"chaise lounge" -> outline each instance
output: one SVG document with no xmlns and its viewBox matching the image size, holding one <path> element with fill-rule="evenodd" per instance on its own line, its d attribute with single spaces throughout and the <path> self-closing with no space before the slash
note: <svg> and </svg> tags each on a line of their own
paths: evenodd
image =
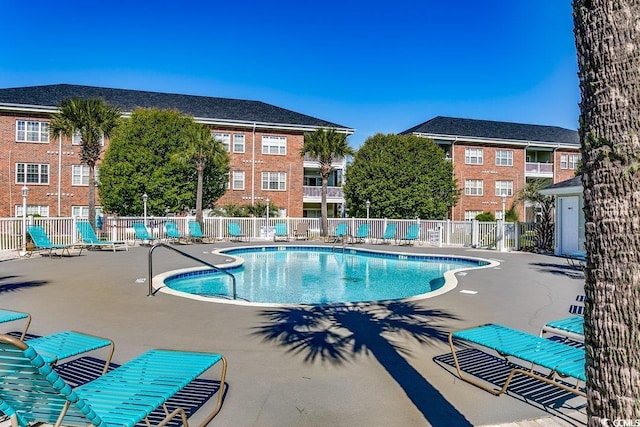
<svg viewBox="0 0 640 427">
<path fill-rule="evenodd" d="M 458 376 L 463 380 L 487 391 L 497 396 L 507 391 L 508 386 L 516 374 L 524 375 L 581 396 L 585 396 L 585 392 L 579 388 L 580 381 L 584 382 L 586 378 L 585 369 L 585 350 L 562 342 L 547 339 L 503 326 L 496 324 L 487 324 L 471 328 L 449 333 L 449 342 Z M 512 368 L 502 388 L 495 388 L 478 379 L 466 376 L 461 370 L 453 340 L 471 343 L 493 350 L 506 359 L 512 357 L 531 364 L 531 369 L 516 367 Z M 565 378 L 569 377 L 577 380 L 576 385 L 572 387 L 563 382 L 556 381 L 556 375 Z M 543 375 L 534 371 L 534 366 L 545 368 L 550 371 L 548 375 Z"/>
<path fill-rule="evenodd" d="M 68 256 L 71 256 L 69 249 L 73 247 L 73 244 L 53 244 L 42 226 L 30 225 L 32 226 L 27 226 L 27 231 L 30 235 L 36 249 L 45 251 L 48 250 L 48 255 L 52 258 L 54 250 L 61 250 L 60 256 L 61 258 L 66 250 Z M 82 247 L 80 247 L 80 251 L 78 255 L 82 254 Z"/>
<path fill-rule="evenodd" d="M 76 227 L 80 235 L 80 239 L 85 246 L 92 248 L 101 249 L 105 247 L 110 248 L 115 252 L 117 248 L 123 248 L 128 252 L 128 244 L 124 241 L 108 241 L 99 239 L 90 223 L 87 221 L 77 221 Z"/>
<path fill-rule="evenodd" d="M 222 364 L 217 404 L 201 425 L 207 425 L 219 411 L 222 402 L 227 363 L 222 354 L 187 352 L 168 350 L 151 350 L 97 378 L 83 385 L 73 389 L 63 380 L 33 347 L 11 336 L 0 335 L 0 410 L 10 418 L 12 426 L 25 426 L 35 423 L 74 426 L 133 426 L 146 419 L 156 408 L 164 407 L 167 417 L 158 425 L 162 425 L 179 416 L 184 426 L 188 426 L 186 415 L 182 407 L 169 412 L 164 403 L 198 377 L 218 363 Z"/>
</svg>

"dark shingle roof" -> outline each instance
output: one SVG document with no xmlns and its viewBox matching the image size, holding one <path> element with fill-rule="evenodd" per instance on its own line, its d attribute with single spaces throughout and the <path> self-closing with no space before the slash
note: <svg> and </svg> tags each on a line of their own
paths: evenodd
<svg viewBox="0 0 640 427">
<path fill-rule="evenodd" d="M 265 123 L 285 125 L 298 125 L 308 127 L 328 127 L 344 129 L 349 129 L 344 126 L 258 101 L 176 94 L 134 90 L 63 84 L 0 89 L 0 103 L 52 107 L 57 107 L 61 101 L 71 98 L 100 98 L 112 105 L 118 106 L 124 112 L 130 112 L 137 108 L 174 109 L 186 114 L 201 118 L 230 121 Z"/>
<path fill-rule="evenodd" d="M 578 175 L 570 179 L 553 184 L 546 187 L 542 190 L 552 190 L 564 188 L 577 187 L 581 187 L 582 185 L 582 175 Z"/>
<path fill-rule="evenodd" d="M 478 138 L 506 140 L 546 142 L 574 144 L 579 145 L 579 137 L 576 131 L 559 127 L 481 120 L 438 116 L 434 118 L 400 133 L 405 134 L 419 133 Z"/>
</svg>

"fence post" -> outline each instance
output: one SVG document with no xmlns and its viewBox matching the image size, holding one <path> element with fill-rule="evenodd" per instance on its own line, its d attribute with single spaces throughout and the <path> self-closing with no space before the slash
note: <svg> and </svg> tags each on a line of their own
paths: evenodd
<svg viewBox="0 0 640 427">
<path fill-rule="evenodd" d="M 472 219 L 471 242 L 471 247 L 476 248 L 478 247 L 479 229 L 479 225 L 478 221 L 474 219 L 473 221 Z"/>
</svg>

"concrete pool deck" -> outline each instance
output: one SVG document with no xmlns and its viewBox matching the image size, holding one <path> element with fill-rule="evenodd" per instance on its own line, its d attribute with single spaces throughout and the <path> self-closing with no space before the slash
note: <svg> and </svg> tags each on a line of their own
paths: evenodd
<svg viewBox="0 0 640 427">
<path fill-rule="evenodd" d="M 357 245 L 378 250 L 470 256 L 499 261 L 499 266 L 457 273 L 458 286 L 446 294 L 424 300 L 381 304 L 360 304 L 350 308 L 272 308 L 220 304 L 183 298 L 163 293 L 148 298 L 148 247 L 132 247 L 128 252 L 84 251 L 80 257 L 14 259 L 0 262 L 0 307 L 32 313 L 31 333 L 41 335 L 68 329 L 109 337 L 117 343 L 113 361 L 119 364 L 153 347 L 220 352 L 230 361 L 227 376 L 228 391 L 221 411 L 210 425 L 220 426 L 426 426 L 489 425 L 513 423 L 520 425 L 582 425 L 585 421 L 585 399 L 537 384 L 496 397 L 459 379 L 447 361 L 451 351 L 445 341 L 450 330 L 486 323 L 499 323 L 536 334 L 547 321 L 568 316 L 569 307 L 583 291 L 583 273 L 569 267 L 563 258 L 527 253 L 505 253 L 464 248 Z M 154 253 L 154 274 L 198 264 L 160 247 Z M 215 244 L 183 245 L 175 247 L 210 262 L 224 263 L 229 257 L 210 254 L 216 248 L 247 245 L 221 242 Z M 195 426 L 215 403 L 213 398 L 190 419 Z M 17 330 L 18 325 L 0 325 L 0 331 Z M 302 326 L 311 319 L 316 326 L 310 331 Z"/>
</svg>

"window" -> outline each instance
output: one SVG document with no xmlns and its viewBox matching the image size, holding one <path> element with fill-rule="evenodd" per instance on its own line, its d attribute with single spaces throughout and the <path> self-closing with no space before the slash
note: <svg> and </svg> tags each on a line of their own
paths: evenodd
<svg viewBox="0 0 640 427">
<path fill-rule="evenodd" d="M 243 171 L 232 171 L 232 189 L 235 190 L 244 190 L 245 188 L 245 172 Z"/>
<path fill-rule="evenodd" d="M 16 163 L 16 184 L 49 184 L 49 164 L 38 164 Z"/>
<path fill-rule="evenodd" d="M 49 125 L 47 122 L 31 121 L 18 120 L 16 123 L 16 140 L 19 142 L 30 142 L 49 143 Z"/>
<path fill-rule="evenodd" d="M 27 209 L 26 214 L 28 216 L 35 215 L 39 215 L 43 217 L 49 217 L 49 206 L 43 205 L 27 205 Z M 23 205 L 15 205 L 15 217 L 23 217 Z"/>
<path fill-rule="evenodd" d="M 233 151 L 237 153 L 244 153 L 245 151 L 245 135 L 241 134 L 234 134 L 233 137 Z"/>
<path fill-rule="evenodd" d="M 229 152 L 230 150 L 230 134 L 218 133 L 214 133 L 213 135 L 215 140 L 221 142 L 225 150 L 225 151 Z"/>
<path fill-rule="evenodd" d="M 286 191 L 286 173 L 282 172 L 262 172 L 262 190 L 273 190 Z"/>
<path fill-rule="evenodd" d="M 82 145 L 82 141 L 81 136 L 79 132 L 75 132 L 72 138 L 72 145 Z M 101 136 L 100 141 L 100 145 L 103 146 L 104 146 L 104 136 Z"/>
<path fill-rule="evenodd" d="M 496 181 L 495 184 L 495 195 L 498 196 L 512 196 L 513 194 L 513 181 Z"/>
<path fill-rule="evenodd" d="M 89 180 L 89 165 L 72 165 L 72 185 L 77 186 L 88 186 Z M 94 175 L 97 182 L 98 179 L 98 167 L 94 167 Z"/>
<path fill-rule="evenodd" d="M 464 220 L 466 221 L 470 221 L 475 219 L 477 215 L 478 215 L 484 212 L 483 211 L 471 210 L 467 211 L 465 211 L 464 216 Z"/>
<path fill-rule="evenodd" d="M 72 216 L 77 217 L 87 218 L 89 213 L 88 206 L 72 206 L 71 211 Z M 102 208 L 103 207 L 97 206 L 95 207 L 96 211 L 96 218 L 103 215 Z"/>
<path fill-rule="evenodd" d="M 568 155 L 564 154 L 563 153 L 560 157 L 560 165 L 561 169 L 568 169 Z"/>
<path fill-rule="evenodd" d="M 303 181 L 303 185 L 306 186 L 313 186 L 318 187 L 322 186 L 322 178 L 319 176 L 305 176 Z"/>
<path fill-rule="evenodd" d="M 483 180 L 475 179 L 466 179 L 465 182 L 465 195 L 478 196 L 483 196 Z"/>
<path fill-rule="evenodd" d="M 473 164 L 482 165 L 483 163 L 483 149 L 466 148 L 465 151 L 465 164 Z"/>
<path fill-rule="evenodd" d="M 511 150 L 496 150 L 496 165 L 499 166 L 513 166 L 513 151 Z"/>
<path fill-rule="evenodd" d="M 571 154 L 573 155 L 569 155 L 569 160 L 568 165 L 570 167 L 568 168 L 573 170 L 577 169 L 579 161 L 580 161 L 580 156 L 576 154 Z"/>
<path fill-rule="evenodd" d="M 262 154 L 286 155 L 287 151 L 287 141 L 286 137 L 280 136 L 262 136 Z"/>
</svg>

